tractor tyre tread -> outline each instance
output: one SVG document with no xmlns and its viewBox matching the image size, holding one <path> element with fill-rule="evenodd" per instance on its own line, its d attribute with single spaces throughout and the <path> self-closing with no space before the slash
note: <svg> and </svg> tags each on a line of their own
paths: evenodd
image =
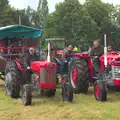
<svg viewBox="0 0 120 120">
<path fill-rule="evenodd" d="M 31 86 L 30 88 L 29 84 L 25 84 L 24 86 L 23 84 L 22 91 L 22 102 L 24 106 L 27 106 L 32 104 L 32 95 Z"/>
<path fill-rule="evenodd" d="M 75 94 L 84 93 L 82 94 L 87 94 L 89 85 L 89 68 L 88 64 L 86 60 L 82 59 L 79 57 L 73 57 L 73 60 L 71 64 L 72 64 L 71 69 L 73 67 L 77 68 L 78 72 L 78 78 L 76 86 L 76 88 L 73 88 Z"/>
<path fill-rule="evenodd" d="M 107 101 L 107 90 L 105 86 L 105 83 L 103 81 L 99 80 L 97 80 L 96 82 L 95 80 L 94 89 L 94 94 L 95 98 L 97 101 L 101 101 L 102 102 Z M 96 91 L 96 87 L 95 89 L 96 85 L 98 85 L 100 89 L 100 98 L 97 98 L 96 93 L 95 95 Z"/>
<path fill-rule="evenodd" d="M 18 98 L 20 95 L 20 86 L 18 78 L 19 78 L 20 74 L 19 70 L 17 68 L 16 64 L 13 62 L 8 62 L 6 66 L 5 72 L 5 76 L 8 74 L 6 73 L 10 73 L 12 79 L 11 80 L 10 82 L 9 80 L 9 84 L 7 79 L 5 79 L 5 83 L 6 95 L 11 97 L 12 98 Z M 8 85 L 10 89 L 7 88 Z"/>
</svg>

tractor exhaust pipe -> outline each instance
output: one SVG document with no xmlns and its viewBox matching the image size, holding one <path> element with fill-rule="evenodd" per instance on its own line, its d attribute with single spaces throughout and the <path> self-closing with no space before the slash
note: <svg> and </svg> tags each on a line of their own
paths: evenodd
<svg viewBox="0 0 120 120">
<path fill-rule="evenodd" d="M 51 61 L 50 56 L 50 41 L 48 41 L 48 53 L 47 58 L 47 62 L 50 62 Z"/>
<path fill-rule="evenodd" d="M 106 68 L 107 66 L 107 44 L 106 37 L 106 33 L 104 36 L 104 64 Z"/>
</svg>

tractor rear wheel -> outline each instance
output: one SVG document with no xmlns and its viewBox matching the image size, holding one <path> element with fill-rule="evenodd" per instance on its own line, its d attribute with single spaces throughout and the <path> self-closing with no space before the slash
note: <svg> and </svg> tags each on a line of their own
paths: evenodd
<svg viewBox="0 0 120 120">
<path fill-rule="evenodd" d="M 102 102 L 107 101 L 107 90 L 105 86 L 105 83 L 103 81 L 97 80 L 94 85 L 94 93 L 95 99 Z"/>
<path fill-rule="evenodd" d="M 70 79 L 74 92 L 74 93 L 79 94 L 77 93 L 82 93 L 87 94 L 89 85 L 89 68 L 88 64 L 86 60 L 82 59 L 79 57 L 73 57 L 73 59 L 71 63 L 70 64 L 70 73 L 69 77 L 70 75 Z"/>
<path fill-rule="evenodd" d="M 31 105 L 32 101 L 32 97 L 31 86 L 30 88 L 29 84 L 25 84 L 24 86 L 23 84 L 22 91 L 22 102 L 24 106 L 26 106 Z"/>
<path fill-rule="evenodd" d="M 5 87 L 6 95 L 11 97 L 14 98 L 18 98 L 20 94 L 20 82 L 19 84 L 20 78 L 20 73 L 18 69 L 17 68 L 16 64 L 13 62 L 8 62 L 6 66 L 5 73 Z"/>
<path fill-rule="evenodd" d="M 62 97 L 63 101 L 65 101 L 72 102 L 73 100 L 73 89 L 71 85 L 72 84 L 66 83 L 62 85 Z"/>
</svg>

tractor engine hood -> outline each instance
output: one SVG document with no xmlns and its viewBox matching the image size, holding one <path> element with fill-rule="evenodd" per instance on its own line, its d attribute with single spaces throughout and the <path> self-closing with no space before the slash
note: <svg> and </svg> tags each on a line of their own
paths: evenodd
<svg viewBox="0 0 120 120">
<path fill-rule="evenodd" d="M 44 69 L 51 68 L 56 68 L 56 63 L 44 61 L 36 61 L 32 62 L 30 67 L 31 69 L 31 71 L 35 72 L 40 73 L 40 68 L 46 68 Z"/>
<path fill-rule="evenodd" d="M 72 53 L 72 56 L 80 57 L 85 58 L 90 58 L 90 55 L 88 53 L 84 52 L 85 53 Z"/>
<path fill-rule="evenodd" d="M 115 65 L 116 67 L 116 65 L 119 66 L 120 66 L 120 53 L 116 52 L 112 52 L 107 54 L 107 59 L 108 65 Z M 105 58 L 105 56 L 103 55 L 100 57 L 100 61 L 103 62 Z"/>
</svg>

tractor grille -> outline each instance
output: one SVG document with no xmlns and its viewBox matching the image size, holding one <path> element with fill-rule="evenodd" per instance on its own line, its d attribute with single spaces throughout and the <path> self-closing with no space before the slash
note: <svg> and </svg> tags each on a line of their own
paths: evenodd
<svg viewBox="0 0 120 120">
<path fill-rule="evenodd" d="M 47 68 L 41 68 L 40 71 L 40 80 L 42 83 L 51 82 L 56 82 L 56 69 L 52 68 L 48 67 L 50 68 L 45 69 Z"/>
<path fill-rule="evenodd" d="M 120 66 L 112 66 L 113 76 L 114 79 L 120 78 Z"/>
</svg>

